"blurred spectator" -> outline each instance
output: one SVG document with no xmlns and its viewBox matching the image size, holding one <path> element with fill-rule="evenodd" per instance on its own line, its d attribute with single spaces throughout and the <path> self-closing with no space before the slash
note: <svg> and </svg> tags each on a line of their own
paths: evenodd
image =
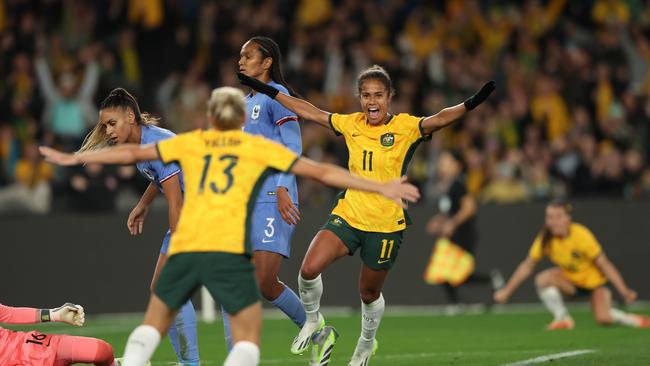
<svg viewBox="0 0 650 366">
<path fill-rule="evenodd" d="M 71 193 L 70 197 L 71 199 L 70 203 L 73 208 L 79 211 L 86 212 L 93 212 L 112 211 L 115 207 L 115 199 L 118 186 L 118 180 L 113 173 L 111 167 L 107 167 L 97 164 L 87 164 L 78 168 L 76 172 L 72 174 L 68 182 Z"/>
<path fill-rule="evenodd" d="M 39 1 L 0 2 L 0 186 L 14 181 L 15 166 L 27 142 L 60 143 L 68 150 L 76 150 L 88 128 L 97 119 L 95 91 L 123 87 L 139 90 L 143 108 L 161 116 L 164 126 L 178 133 L 205 126 L 205 105 L 210 89 L 218 85 L 239 85 L 235 75 L 240 47 L 251 35 L 262 34 L 276 39 L 286 56 L 284 67 L 289 81 L 299 93 L 325 110 L 358 111 L 358 101 L 349 91 L 356 91 L 355 73 L 375 62 L 389 69 L 396 89 L 392 113 L 408 111 L 429 116 L 452 101 L 462 99 L 486 80 L 496 79 L 497 90 L 487 103 L 455 125 L 435 134 L 436 141 L 421 148 L 412 160 L 410 176 L 431 199 L 437 154 L 445 148 L 460 149 L 467 160 L 467 190 L 480 198 L 497 202 L 547 198 L 564 192 L 572 196 L 608 196 L 642 200 L 648 196 L 645 176 L 650 158 L 650 11 L 645 1 L 605 0 L 582 1 L 552 0 L 499 1 L 449 0 L 440 2 L 367 0 L 267 1 L 262 2 L 137 0 L 101 2 Z M 302 129 L 306 156 L 341 164 L 346 161 L 345 150 L 327 130 L 306 127 Z M 301 181 L 304 205 L 329 205 L 334 193 Z"/>
<path fill-rule="evenodd" d="M 85 63 L 86 67 L 82 83 L 78 85 L 76 76 L 70 68 L 59 76 L 58 85 L 55 86 L 50 69 L 45 58 L 40 57 L 36 59 L 36 72 L 41 90 L 46 102 L 46 107 L 44 117 L 45 124 L 68 152 L 76 149 L 80 144 L 87 130 L 97 118 L 97 111 L 93 104 L 93 97 L 98 83 L 99 69 L 94 59 L 94 50 L 89 47 L 83 49 L 80 53 L 80 57 Z"/>
<path fill-rule="evenodd" d="M 51 188 L 50 184 L 53 174 L 52 166 L 42 160 L 36 143 L 32 141 L 25 144 L 23 151 L 23 157 L 17 161 L 13 175 L 15 180 L 14 183 L 0 189 L 0 213 L 13 212 L 44 214 L 48 212 L 50 208 L 51 198 Z"/>
</svg>

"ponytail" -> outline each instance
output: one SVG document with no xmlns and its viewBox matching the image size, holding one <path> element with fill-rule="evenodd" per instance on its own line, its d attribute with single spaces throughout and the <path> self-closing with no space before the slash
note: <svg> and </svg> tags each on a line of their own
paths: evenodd
<svg viewBox="0 0 650 366">
<path fill-rule="evenodd" d="M 125 110 L 131 110 L 134 114 L 135 121 L 140 125 L 158 125 L 159 119 L 151 116 L 147 113 L 141 112 L 137 101 L 133 95 L 123 88 L 117 88 L 112 90 L 109 94 L 100 104 L 99 111 L 110 108 L 117 108 Z M 100 121 L 86 137 L 77 153 L 88 151 L 92 151 L 104 148 L 111 145 L 104 126 Z"/>
</svg>

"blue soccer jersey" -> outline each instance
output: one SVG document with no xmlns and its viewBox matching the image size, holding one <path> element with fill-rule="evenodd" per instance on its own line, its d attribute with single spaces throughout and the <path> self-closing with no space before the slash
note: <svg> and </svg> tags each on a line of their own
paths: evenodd
<svg viewBox="0 0 650 366">
<path fill-rule="evenodd" d="M 158 160 L 151 161 L 138 162 L 136 166 L 139 172 L 148 180 L 153 183 L 162 191 L 162 183 L 173 176 L 178 175 L 181 186 L 181 190 L 184 191 L 182 173 L 180 168 L 176 163 L 164 164 Z M 174 133 L 166 129 L 151 125 L 142 126 L 141 137 L 141 144 L 148 144 L 171 138 L 175 136 Z"/>
<path fill-rule="evenodd" d="M 297 115 L 276 101 L 261 93 L 251 94 L 246 95 L 247 118 L 244 127 L 244 131 L 252 134 L 261 135 L 285 146 L 300 156 L 302 152 L 302 145 L 300 129 Z M 286 187 L 293 202 L 298 203 L 296 179 L 294 175 L 278 173 L 269 177 L 261 188 L 257 202 L 277 202 L 276 191 L 278 186 Z M 285 87 L 272 81 L 268 84 L 285 93 L 289 93 Z"/>
</svg>

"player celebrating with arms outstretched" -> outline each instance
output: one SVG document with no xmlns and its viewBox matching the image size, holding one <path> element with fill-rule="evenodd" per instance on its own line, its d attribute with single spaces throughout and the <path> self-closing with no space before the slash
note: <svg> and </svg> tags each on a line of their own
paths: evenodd
<svg viewBox="0 0 650 366">
<path fill-rule="evenodd" d="M 384 300 L 381 291 L 388 272 L 395 262 L 409 218 L 402 207 L 378 195 L 351 189 L 342 193 L 327 222 L 314 238 L 303 261 L 299 276 L 300 297 L 307 314 L 307 321 L 293 342 L 291 349 L 293 353 L 302 353 L 309 346 L 312 335 L 324 326 L 324 319 L 319 310 L 323 289 L 321 273 L 333 262 L 360 249 L 363 262 L 360 281 L 360 294 L 362 305 L 362 330 L 355 350 L 349 365 L 365 365 L 377 348 L 375 336 L 384 311 Z M 351 172 L 361 177 L 381 182 L 386 182 L 404 175 L 415 148 L 435 131 L 446 126 L 483 102 L 494 89 L 494 82 L 486 83 L 478 93 L 460 104 L 445 109 L 434 115 L 422 118 L 404 114 L 392 115 L 389 111 L 393 91 L 391 79 L 384 69 L 376 65 L 360 73 L 357 80 L 357 86 L 362 112 L 345 115 L 323 111 L 304 100 L 290 96 L 269 85 L 240 73 L 237 75 L 242 83 L 274 99 L 306 120 L 310 120 L 332 129 L 336 135 L 343 135 L 349 151 L 348 167 Z M 328 357 L 328 347 L 324 347 L 318 358 L 322 360 Z"/>
<path fill-rule="evenodd" d="M 378 193 L 403 208 L 403 199 L 413 202 L 420 197 L 416 187 L 403 183 L 404 177 L 382 183 L 357 177 L 334 165 L 318 163 L 298 156 L 286 147 L 258 136 L 253 136 L 241 130 L 245 117 L 245 104 L 242 92 L 234 88 L 224 87 L 214 90 L 208 104 L 208 118 L 213 128 L 185 133 L 173 138 L 144 146 L 130 144 L 99 151 L 74 155 L 62 153 L 47 147 L 41 147 L 41 151 L 48 161 L 63 165 L 74 165 L 88 163 L 124 164 L 159 159 L 164 162 L 178 161 L 183 170 L 186 184 L 185 200 L 176 230 L 172 235 L 169 252 L 169 260 L 163 269 L 155 291 L 151 297 L 143 324 L 132 332 L 125 350 L 124 366 L 141 366 L 154 351 L 179 309 L 201 285 L 205 285 L 216 300 L 222 304 L 230 316 L 232 329 L 233 347 L 225 362 L 226 366 L 258 365 L 261 324 L 261 308 L 251 255 L 250 233 L 252 214 L 259 188 L 269 174 L 278 171 L 306 176 L 334 186 Z"/>
</svg>

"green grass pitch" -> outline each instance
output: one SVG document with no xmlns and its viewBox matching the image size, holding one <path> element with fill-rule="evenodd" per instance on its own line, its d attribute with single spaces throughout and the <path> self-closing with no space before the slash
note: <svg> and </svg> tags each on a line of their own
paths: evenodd
<svg viewBox="0 0 650 366">
<path fill-rule="evenodd" d="M 544 326 L 550 319 L 550 315 L 542 311 L 527 313 L 491 313 L 449 316 L 414 314 L 402 317 L 388 312 L 382 321 L 378 335 L 379 351 L 369 364 L 378 366 L 435 365 L 502 365 L 530 359 L 541 356 L 579 350 L 593 350 L 594 352 L 546 362 L 555 365 L 650 365 L 650 329 L 633 329 L 619 326 L 601 327 L 595 324 L 588 310 L 582 308 L 570 310 L 576 322 L 575 330 L 549 332 L 544 330 Z M 43 324 L 28 326 L 6 326 L 18 330 L 38 329 L 44 332 L 100 337 L 113 345 L 116 355 L 121 355 L 128 335 L 142 317 L 126 316 L 98 317 L 88 316 L 85 328 L 79 328 L 57 324 Z M 289 321 L 284 319 L 268 319 L 264 322 L 261 365 L 309 365 L 308 355 L 294 356 L 289 351 L 291 341 L 297 332 L 297 328 Z M 328 324 L 335 326 L 341 335 L 337 343 L 331 365 L 347 365 L 359 335 L 360 321 L 358 312 L 344 316 L 327 316 Z M 199 323 L 199 345 L 203 365 L 221 365 L 225 357 L 222 324 L 219 320 L 211 324 Z M 165 338 L 152 359 L 153 365 L 171 365 L 175 358 L 170 344 Z M 644 308 L 638 312 L 650 314 L 650 308 Z"/>
</svg>

